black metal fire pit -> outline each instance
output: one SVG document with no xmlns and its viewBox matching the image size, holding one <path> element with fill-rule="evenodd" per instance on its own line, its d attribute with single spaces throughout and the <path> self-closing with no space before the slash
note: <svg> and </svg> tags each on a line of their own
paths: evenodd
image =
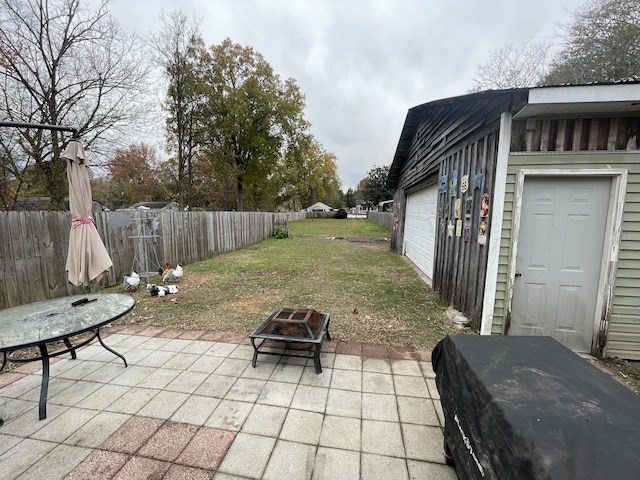
<svg viewBox="0 0 640 480">
<path fill-rule="evenodd" d="M 327 339 L 331 340 L 329 332 L 330 314 L 318 312 L 312 309 L 296 309 L 284 308 L 273 312 L 249 335 L 254 351 L 252 365 L 255 369 L 258 354 L 275 355 L 306 358 L 313 358 L 317 375 L 322 372 L 321 362 L 319 357 L 325 332 Z M 294 353 L 261 351 L 261 347 L 267 340 L 275 342 L 283 342 L 297 344 L 309 344 L 312 349 L 312 356 Z M 257 339 L 262 340 L 256 344 Z"/>
</svg>

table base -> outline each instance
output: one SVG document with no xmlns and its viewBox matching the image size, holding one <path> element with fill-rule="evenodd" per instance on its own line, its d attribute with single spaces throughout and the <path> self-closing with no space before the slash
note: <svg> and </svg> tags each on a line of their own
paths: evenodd
<svg viewBox="0 0 640 480">
<path fill-rule="evenodd" d="M 76 350 L 88 344 L 97 338 L 100 344 L 107 350 L 122 359 L 126 368 L 128 365 L 124 356 L 107 346 L 104 342 L 100 334 L 100 327 L 91 330 L 92 335 L 88 338 L 75 345 L 71 343 L 70 336 L 63 339 L 66 349 L 50 353 L 47 348 L 47 342 L 36 345 L 40 352 L 40 356 L 22 359 L 12 358 L 11 354 L 18 350 L 7 352 L 3 352 L 3 361 L 0 370 L 2 372 L 8 360 L 15 363 L 27 363 L 33 361 L 42 360 L 42 378 L 39 405 L 39 419 L 42 420 L 46 418 L 46 404 L 48 396 L 48 391 L 50 371 L 50 358 L 59 356 L 70 352 L 72 360 L 77 358 Z"/>
</svg>

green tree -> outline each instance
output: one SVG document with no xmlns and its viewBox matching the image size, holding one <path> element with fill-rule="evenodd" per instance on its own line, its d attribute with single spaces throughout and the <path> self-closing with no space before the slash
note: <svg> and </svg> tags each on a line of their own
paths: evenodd
<svg viewBox="0 0 640 480">
<path fill-rule="evenodd" d="M 566 44 L 552 63 L 548 74 L 544 79 L 545 84 L 608 82 L 630 79 L 640 79 L 640 2 L 636 0 L 591 0 L 573 14 L 572 22 L 565 28 L 568 36 Z"/>
<path fill-rule="evenodd" d="M 109 15 L 108 0 L 104 0 L 96 8 L 86 7 L 78 0 L 0 0 L 0 103 L 0 116 L 3 120 L 71 127 L 78 129 L 85 147 L 93 146 L 92 154 L 107 148 L 124 133 L 131 136 L 144 119 L 147 108 L 143 101 L 149 69 L 136 36 L 125 35 Z M 66 163 L 60 156 L 71 134 L 63 132 L 32 129 L 2 129 L 0 146 L 3 150 L 0 159 L 9 166 L 2 171 L 13 176 L 14 186 L 34 189 L 20 176 L 31 163 L 37 172 L 30 179 L 42 182 L 43 189 L 50 198 L 53 208 L 64 209 L 63 199 L 67 191 Z"/>
<path fill-rule="evenodd" d="M 335 199 L 333 200 L 329 203 L 327 204 L 334 206 L 334 208 L 340 208 L 344 209 L 346 206 L 345 198 L 345 194 L 343 190 L 339 188 L 336 195 Z"/>
<path fill-rule="evenodd" d="M 356 195 L 354 190 L 350 187 L 345 194 L 344 197 L 345 206 L 348 208 L 352 208 L 356 206 Z"/>
<path fill-rule="evenodd" d="M 380 202 L 392 199 L 393 197 L 393 192 L 387 188 L 387 182 L 389 170 L 389 166 L 384 166 L 382 167 L 374 167 L 361 182 L 360 190 L 364 200 L 369 208 L 377 206 Z"/>
<path fill-rule="evenodd" d="M 319 201 L 335 206 L 339 199 L 340 182 L 337 175 L 336 155 L 326 151 L 318 141 L 309 134 L 298 136 L 296 141 L 291 143 L 287 152 L 279 165 L 278 183 L 280 195 L 279 200 L 279 205 L 285 205 L 291 210 L 298 210 L 309 206 Z"/>
<path fill-rule="evenodd" d="M 277 164 L 287 146 L 287 141 L 299 132 L 307 129 L 308 125 L 303 116 L 304 98 L 293 79 L 282 80 L 260 54 L 249 47 L 244 47 L 227 39 L 220 44 L 212 47 L 202 55 L 203 80 L 207 97 L 203 118 L 206 118 L 203 148 L 209 150 L 209 156 L 216 161 L 228 162 L 232 168 L 236 183 L 236 210 L 244 210 L 245 189 L 252 189 L 251 195 L 257 195 L 256 186 L 265 186 L 276 169 Z"/>
</svg>

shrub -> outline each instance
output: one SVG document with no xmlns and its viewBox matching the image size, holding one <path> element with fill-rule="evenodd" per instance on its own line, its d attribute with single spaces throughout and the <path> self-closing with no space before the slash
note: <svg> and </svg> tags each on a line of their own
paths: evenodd
<svg viewBox="0 0 640 480">
<path fill-rule="evenodd" d="M 334 218 L 339 219 L 346 219 L 347 217 L 347 212 L 343 209 L 341 208 L 335 212 L 334 217 Z"/>
<path fill-rule="evenodd" d="M 287 238 L 289 237 L 289 233 L 287 227 L 283 226 L 275 226 L 272 233 L 272 237 L 277 238 Z"/>
</svg>

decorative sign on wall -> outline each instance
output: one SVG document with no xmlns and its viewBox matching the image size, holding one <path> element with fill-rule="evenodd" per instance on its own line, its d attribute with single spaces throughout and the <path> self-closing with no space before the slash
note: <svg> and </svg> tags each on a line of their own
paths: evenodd
<svg viewBox="0 0 640 480">
<path fill-rule="evenodd" d="M 478 171 L 475 175 L 474 177 L 475 183 L 475 189 L 480 189 L 482 185 L 483 177 L 484 175 L 482 171 Z"/>
<path fill-rule="evenodd" d="M 463 224 L 462 220 L 458 219 L 456 222 L 456 237 L 460 237 L 462 234 L 462 224 Z"/>
<path fill-rule="evenodd" d="M 489 212 L 489 193 L 484 193 L 482 199 L 481 207 L 480 212 L 480 216 L 484 218 L 488 216 Z"/>
<path fill-rule="evenodd" d="M 470 220 L 466 220 L 464 221 L 463 232 L 463 237 L 464 241 L 469 241 L 470 237 L 470 234 L 471 224 Z"/>
<path fill-rule="evenodd" d="M 472 215 L 473 202 L 473 198 L 470 196 L 466 199 L 465 204 L 465 218 L 469 219 Z"/>
<path fill-rule="evenodd" d="M 485 221 L 481 221 L 479 225 L 478 236 L 478 243 L 481 245 L 485 245 L 487 240 L 487 222 Z"/>
<path fill-rule="evenodd" d="M 454 229 L 455 228 L 451 220 L 449 220 L 447 228 L 448 233 L 448 237 L 453 237 Z"/>
<path fill-rule="evenodd" d="M 457 198 L 456 200 L 455 198 L 454 217 L 454 218 L 459 219 L 461 216 L 461 199 Z"/>
<path fill-rule="evenodd" d="M 460 190 L 463 194 L 467 192 L 469 185 L 469 175 L 465 175 L 461 177 L 461 181 Z"/>
<path fill-rule="evenodd" d="M 446 193 L 448 188 L 448 180 L 447 175 L 444 175 L 440 177 L 439 182 L 439 192 L 442 193 Z"/>
<path fill-rule="evenodd" d="M 449 185 L 449 193 L 450 197 L 455 197 L 457 194 L 458 172 L 457 170 L 454 170 L 451 175 L 451 179 Z"/>
</svg>

